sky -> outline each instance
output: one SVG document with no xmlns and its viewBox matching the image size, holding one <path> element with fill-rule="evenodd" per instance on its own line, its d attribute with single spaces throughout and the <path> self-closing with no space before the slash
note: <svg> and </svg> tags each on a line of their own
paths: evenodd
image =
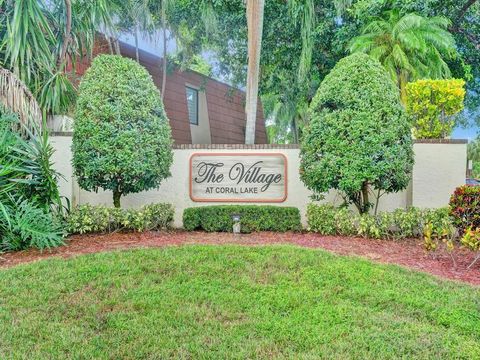
<svg viewBox="0 0 480 360">
<path fill-rule="evenodd" d="M 470 127 L 466 129 L 460 128 L 461 127 L 454 129 L 451 138 L 462 139 L 466 139 L 470 141 L 475 139 L 479 131 L 478 127 L 474 126 L 475 127 Z"/>
<path fill-rule="evenodd" d="M 162 34 L 158 31 L 149 38 L 139 36 L 139 48 L 155 55 L 162 56 L 163 52 Z M 470 141 L 476 138 L 480 130 L 477 126 L 471 126 L 466 128 L 458 127 L 453 132 L 451 138 L 460 139 L 466 139 Z M 167 53 L 171 54 L 176 52 L 177 48 L 174 39 L 170 39 L 167 43 Z M 120 36 L 120 40 L 134 46 L 134 37 L 130 34 L 124 34 Z M 205 53 L 205 60 L 212 64 L 213 68 L 215 68 L 215 60 L 212 58 L 211 53 Z M 226 79 L 217 79 L 227 83 Z"/>
</svg>

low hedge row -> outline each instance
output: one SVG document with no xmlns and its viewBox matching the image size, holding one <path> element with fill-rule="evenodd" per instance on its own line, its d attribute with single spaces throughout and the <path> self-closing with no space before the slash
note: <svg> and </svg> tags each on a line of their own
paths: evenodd
<svg viewBox="0 0 480 360">
<path fill-rule="evenodd" d="M 83 205 L 77 207 L 72 210 L 66 219 L 68 232 L 72 234 L 78 233 L 82 234 L 87 233 L 96 233 L 100 232 L 107 233 L 121 230 L 134 231 L 163 230 L 169 228 L 173 220 L 174 212 L 173 205 L 160 203 L 143 206 L 141 209 L 130 209 L 112 208 L 103 206 Z"/>
<path fill-rule="evenodd" d="M 433 236 L 446 236 L 455 232 L 455 228 L 451 219 L 448 208 L 423 210 L 413 207 L 406 210 L 402 209 L 398 209 L 393 212 L 387 212 L 381 213 L 375 216 L 368 214 L 359 215 L 346 208 L 337 208 L 328 204 L 321 205 L 309 204 L 307 211 L 308 230 L 325 235 L 361 236 L 366 238 L 387 239 L 398 239 L 424 236 L 427 224 Z"/>
<path fill-rule="evenodd" d="M 232 232 L 234 222 L 232 218 L 234 214 L 240 215 L 241 232 L 246 233 L 260 231 L 277 231 L 281 232 L 288 231 L 298 231 L 302 229 L 299 209 L 292 207 L 266 206 L 248 205 L 219 205 L 217 206 L 208 206 L 188 208 L 184 210 L 183 217 L 183 225 L 185 229 L 189 231 L 198 230 L 204 230 L 208 232 Z"/>
</svg>

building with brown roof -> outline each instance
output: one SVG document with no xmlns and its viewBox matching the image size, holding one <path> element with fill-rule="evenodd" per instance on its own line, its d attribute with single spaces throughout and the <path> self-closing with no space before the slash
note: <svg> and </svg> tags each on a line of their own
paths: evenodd
<svg viewBox="0 0 480 360">
<path fill-rule="evenodd" d="M 182 71 L 175 69 L 172 73 L 167 73 L 164 100 L 164 107 L 172 129 L 172 136 L 176 144 L 244 144 L 245 134 L 246 117 L 244 108 L 245 96 L 244 92 L 231 86 L 191 70 Z M 162 58 L 145 51 L 139 49 L 139 61 L 149 72 L 158 88 L 161 89 L 162 77 Z M 257 114 L 256 133 L 255 144 L 267 144 L 267 139 L 262 107 L 259 103 Z M 135 59 L 135 48 L 130 45 L 120 42 L 120 51 L 123 56 Z M 106 43 L 99 42 L 95 47 L 94 56 L 103 53 L 109 53 L 109 49 Z M 90 64 L 90 61 L 84 61 L 77 64 L 77 72 L 81 77 Z"/>
</svg>

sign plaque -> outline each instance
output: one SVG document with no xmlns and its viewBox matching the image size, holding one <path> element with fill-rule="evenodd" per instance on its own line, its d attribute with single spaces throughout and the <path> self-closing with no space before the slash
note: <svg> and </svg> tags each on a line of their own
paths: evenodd
<svg viewBox="0 0 480 360">
<path fill-rule="evenodd" d="M 282 153 L 193 153 L 190 159 L 190 196 L 193 201 L 200 202 L 284 202 L 287 197 L 287 159 Z"/>
</svg>

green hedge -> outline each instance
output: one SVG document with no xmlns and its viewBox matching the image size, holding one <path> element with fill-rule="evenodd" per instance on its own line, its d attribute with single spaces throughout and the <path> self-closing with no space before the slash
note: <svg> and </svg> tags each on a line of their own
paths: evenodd
<svg viewBox="0 0 480 360">
<path fill-rule="evenodd" d="M 143 206 L 141 209 L 130 209 L 114 208 L 102 206 L 82 205 L 75 208 L 71 211 L 67 218 L 67 228 L 69 233 L 73 234 L 78 233 L 82 234 L 87 233 L 107 233 L 121 230 L 134 231 L 163 230 L 168 229 L 173 221 L 174 212 L 173 205 L 160 203 Z"/>
<path fill-rule="evenodd" d="M 240 214 L 241 232 L 246 233 L 258 231 L 297 231 L 301 230 L 301 219 L 299 209 L 292 207 L 264 206 L 248 205 L 220 205 L 218 206 L 208 206 L 188 208 L 184 210 L 183 217 L 183 224 L 185 229 L 189 231 L 198 230 L 204 230 L 208 232 L 231 232 L 234 224 L 232 218 L 232 214 Z"/>
<path fill-rule="evenodd" d="M 427 225 L 435 236 L 454 232 L 453 220 L 448 213 L 448 208 L 432 209 L 420 209 L 413 207 L 406 210 L 402 209 L 397 209 L 392 212 L 383 212 L 376 215 L 367 214 L 359 215 L 346 208 L 336 208 L 329 204 L 318 205 L 316 204 L 309 204 L 307 211 L 307 216 L 308 230 L 314 232 L 326 235 L 361 236 L 366 238 L 387 239 L 397 239 L 419 237 L 423 236 Z"/>
</svg>

